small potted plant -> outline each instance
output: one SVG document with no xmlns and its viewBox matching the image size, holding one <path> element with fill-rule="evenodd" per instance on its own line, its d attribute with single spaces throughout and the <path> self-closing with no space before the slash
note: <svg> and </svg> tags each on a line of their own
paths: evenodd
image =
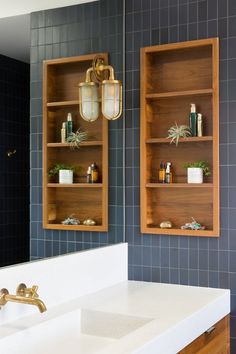
<svg viewBox="0 0 236 354">
<path fill-rule="evenodd" d="M 190 128 L 186 125 L 177 125 L 177 123 L 175 123 L 175 125 L 169 128 L 171 129 L 168 130 L 168 134 L 167 138 L 170 139 L 171 139 L 170 144 L 173 143 L 175 143 L 176 146 L 178 146 L 179 140 L 181 138 L 186 138 L 192 136 L 192 134 Z"/>
<path fill-rule="evenodd" d="M 206 176 L 210 176 L 211 174 L 209 164 L 208 162 L 200 160 L 195 162 L 185 164 L 184 167 L 187 168 L 187 182 L 190 183 L 203 183 L 203 175 Z"/>
<path fill-rule="evenodd" d="M 59 163 L 50 169 L 48 173 L 49 177 L 54 177 L 59 176 L 59 183 L 62 184 L 72 184 L 73 182 L 73 174 L 75 171 L 75 167 L 62 164 L 59 164 Z"/>
</svg>

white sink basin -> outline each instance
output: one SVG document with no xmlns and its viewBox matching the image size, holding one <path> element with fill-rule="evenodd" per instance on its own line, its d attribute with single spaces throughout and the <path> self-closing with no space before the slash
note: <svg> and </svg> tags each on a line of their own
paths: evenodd
<svg viewBox="0 0 236 354">
<path fill-rule="evenodd" d="M 31 352 L 35 354 L 61 354 L 96 353 L 113 343 L 117 340 L 141 327 L 153 319 L 147 318 L 143 318 L 118 314 L 83 309 L 71 312 L 49 319 L 45 316 L 41 323 L 32 326 L 27 329 L 25 325 L 17 327 L 18 331 L 13 334 L 0 339 L 0 351 L 5 354 L 23 354 Z M 15 328 L 14 324 L 9 324 L 3 327 Z"/>
<path fill-rule="evenodd" d="M 144 318 L 112 313 L 107 312 L 103 312 L 91 310 L 87 310 L 81 309 L 81 333 L 96 336 L 106 337 L 115 339 L 119 339 L 124 336 L 130 333 L 146 324 L 153 319 L 148 318 Z"/>
</svg>

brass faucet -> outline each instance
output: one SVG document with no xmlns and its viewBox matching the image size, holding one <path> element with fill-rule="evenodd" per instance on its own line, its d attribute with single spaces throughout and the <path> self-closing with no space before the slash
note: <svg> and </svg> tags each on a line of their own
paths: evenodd
<svg viewBox="0 0 236 354">
<path fill-rule="evenodd" d="M 0 290 L 0 308 L 6 304 L 8 302 L 14 302 L 33 305 L 37 306 L 39 310 L 41 313 L 46 311 L 47 309 L 43 301 L 38 298 L 37 289 L 38 291 L 38 286 L 35 285 L 31 288 L 27 288 L 25 284 L 21 284 L 20 283 L 16 290 L 16 295 L 10 295 L 7 289 L 4 288 Z"/>
</svg>

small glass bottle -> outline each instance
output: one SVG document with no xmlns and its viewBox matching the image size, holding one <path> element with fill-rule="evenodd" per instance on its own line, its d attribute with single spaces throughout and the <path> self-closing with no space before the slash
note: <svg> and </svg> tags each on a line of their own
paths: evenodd
<svg viewBox="0 0 236 354">
<path fill-rule="evenodd" d="M 92 170 L 91 172 L 91 166 L 89 166 L 87 172 L 87 183 L 91 183 L 91 174 Z"/>
<path fill-rule="evenodd" d="M 73 126 L 72 115 L 73 114 L 69 113 L 67 115 L 67 138 L 69 137 L 73 130 Z"/>
<path fill-rule="evenodd" d="M 66 123 L 64 122 L 62 123 L 61 136 L 61 143 L 66 143 Z"/>
<path fill-rule="evenodd" d="M 202 137 L 203 136 L 202 121 L 202 115 L 203 114 L 199 113 L 197 115 L 197 135 L 198 137 Z"/>
<path fill-rule="evenodd" d="M 197 136 L 197 118 L 196 105 L 193 103 L 191 103 L 191 107 L 189 119 L 190 131 L 191 129 L 192 136 Z"/>
<path fill-rule="evenodd" d="M 161 183 L 165 183 L 165 177 L 166 173 L 165 169 L 165 165 L 163 161 L 161 161 L 160 167 L 158 173 L 158 182 Z"/>
<path fill-rule="evenodd" d="M 95 162 L 91 164 L 91 183 L 97 183 L 98 181 L 98 168 Z"/>
<path fill-rule="evenodd" d="M 166 166 L 165 181 L 168 185 L 169 184 L 173 183 L 173 179 L 171 166 L 171 162 L 167 162 Z"/>
</svg>

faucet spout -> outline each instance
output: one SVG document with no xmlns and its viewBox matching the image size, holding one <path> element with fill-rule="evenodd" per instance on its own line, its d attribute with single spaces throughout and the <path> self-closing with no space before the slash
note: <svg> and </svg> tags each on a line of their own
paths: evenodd
<svg viewBox="0 0 236 354">
<path fill-rule="evenodd" d="M 27 297 L 15 295 L 11 295 L 7 294 L 5 297 L 6 302 L 13 302 L 25 304 L 33 305 L 37 306 L 40 312 L 42 313 L 46 311 L 47 309 L 45 305 L 42 300 L 34 298 Z"/>
<path fill-rule="evenodd" d="M 38 298 L 38 294 L 36 292 L 37 288 L 36 286 L 29 289 L 23 284 L 20 284 L 17 289 L 17 294 L 15 295 L 10 295 L 7 289 L 3 288 L 0 292 L 0 308 L 6 304 L 7 302 L 11 302 L 27 304 L 36 306 L 39 310 L 41 314 L 42 313 L 46 311 L 47 309 L 43 301 Z"/>
</svg>

